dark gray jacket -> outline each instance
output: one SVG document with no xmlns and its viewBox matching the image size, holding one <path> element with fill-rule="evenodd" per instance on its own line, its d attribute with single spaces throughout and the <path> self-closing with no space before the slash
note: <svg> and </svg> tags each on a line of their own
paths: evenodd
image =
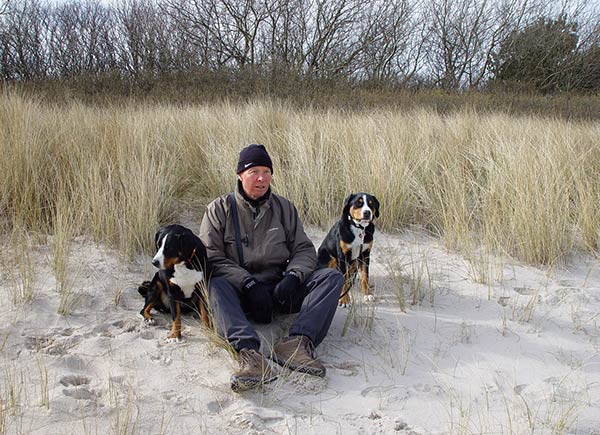
<svg viewBox="0 0 600 435">
<path fill-rule="evenodd" d="M 213 267 L 214 276 L 223 276 L 235 286 L 240 289 L 244 281 L 252 276 L 262 282 L 275 283 L 281 280 L 284 272 L 293 271 L 297 273 L 302 283 L 316 268 L 316 253 L 314 245 L 305 233 L 294 205 L 288 200 L 271 192 L 266 200 L 256 209 L 239 193 L 240 183 L 235 191 L 235 196 L 240 224 L 244 262 L 244 267 L 240 267 L 237 251 L 234 226 L 228 198 L 229 194 L 217 198 L 208 205 L 200 227 L 199 237 L 206 246 L 208 255 Z"/>
</svg>

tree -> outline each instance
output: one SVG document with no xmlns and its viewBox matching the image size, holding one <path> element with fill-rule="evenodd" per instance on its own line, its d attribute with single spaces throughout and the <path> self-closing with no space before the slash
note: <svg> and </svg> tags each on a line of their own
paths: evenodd
<svg viewBox="0 0 600 435">
<path fill-rule="evenodd" d="M 514 31 L 500 47 L 494 59 L 493 68 L 493 81 L 508 84 L 518 84 L 545 92 L 564 90 L 569 90 L 573 88 L 573 83 L 570 79 L 572 69 L 576 66 L 578 43 L 577 24 L 568 20 L 565 14 L 555 19 L 543 17 L 519 31 Z"/>
<path fill-rule="evenodd" d="M 582 51 L 578 57 L 572 76 L 573 78 L 574 88 L 584 91 L 593 91 L 597 92 L 600 88 L 600 45 L 593 45 Z"/>
<path fill-rule="evenodd" d="M 47 45 L 49 36 L 48 19 L 48 9 L 38 0 L 26 0 L 21 3 L 12 7 L 7 15 L 3 19 L 4 24 L 0 39 L 0 60 L 3 64 L 0 68 L 4 78 L 18 80 L 36 80 L 46 78 L 48 70 Z"/>
<path fill-rule="evenodd" d="M 49 20 L 50 29 L 49 48 L 49 56 L 53 73 L 61 77 L 73 77 L 81 75 L 98 75 L 115 67 L 115 55 L 116 50 L 113 44 L 115 36 L 112 30 L 114 26 L 113 14 L 109 8 L 96 0 L 86 0 L 78 1 L 73 0 L 57 5 L 53 10 Z"/>
<path fill-rule="evenodd" d="M 361 80 L 378 85 L 383 84 L 408 85 L 418 70 L 424 50 L 424 42 L 427 38 L 427 24 L 416 2 L 412 3 L 408 0 L 401 0 L 394 2 L 384 2 L 372 8 L 369 15 L 370 26 L 364 37 L 364 48 L 360 56 L 359 71 Z"/>
<path fill-rule="evenodd" d="M 4 1 L 0 1 L 0 16 L 4 15 L 4 14 L 8 13 L 9 5 L 9 0 L 2 0 Z"/>
</svg>

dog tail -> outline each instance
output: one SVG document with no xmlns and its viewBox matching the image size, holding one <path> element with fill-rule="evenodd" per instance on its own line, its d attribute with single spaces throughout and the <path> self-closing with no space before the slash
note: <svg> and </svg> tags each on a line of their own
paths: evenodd
<svg viewBox="0 0 600 435">
<path fill-rule="evenodd" d="M 144 297 L 146 297 L 151 289 L 151 285 L 152 285 L 151 281 L 144 281 L 138 288 L 138 292 Z"/>
</svg>

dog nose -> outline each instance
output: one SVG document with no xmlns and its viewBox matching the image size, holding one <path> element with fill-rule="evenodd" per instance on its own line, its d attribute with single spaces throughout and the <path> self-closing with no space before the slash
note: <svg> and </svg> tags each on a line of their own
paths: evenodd
<svg viewBox="0 0 600 435">
<path fill-rule="evenodd" d="M 371 211 L 367 210 L 366 209 L 363 213 L 363 218 L 365 219 L 369 219 L 371 216 Z"/>
<path fill-rule="evenodd" d="M 160 267 L 160 263 L 158 259 L 154 259 L 153 258 L 152 263 L 156 268 L 159 268 Z"/>
</svg>

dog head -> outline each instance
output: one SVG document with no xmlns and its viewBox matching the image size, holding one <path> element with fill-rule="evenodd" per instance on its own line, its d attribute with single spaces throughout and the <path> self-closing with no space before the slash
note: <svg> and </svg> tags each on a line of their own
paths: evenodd
<svg viewBox="0 0 600 435">
<path fill-rule="evenodd" d="M 343 211 L 342 219 L 351 219 L 362 225 L 369 225 L 374 219 L 379 217 L 379 202 L 375 196 L 364 192 L 353 193 L 348 196 L 345 201 L 345 205 Z"/>
<path fill-rule="evenodd" d="M 190 260 L 194 255 L 197 244 L 196 237 L 190 229 L 176 224 L 160 228 L 155 235 L 155 241 L 156 253 L 152 260 L 152 264 L 159 269 L 171 269 L 177 264 Z"/>
</svg>

